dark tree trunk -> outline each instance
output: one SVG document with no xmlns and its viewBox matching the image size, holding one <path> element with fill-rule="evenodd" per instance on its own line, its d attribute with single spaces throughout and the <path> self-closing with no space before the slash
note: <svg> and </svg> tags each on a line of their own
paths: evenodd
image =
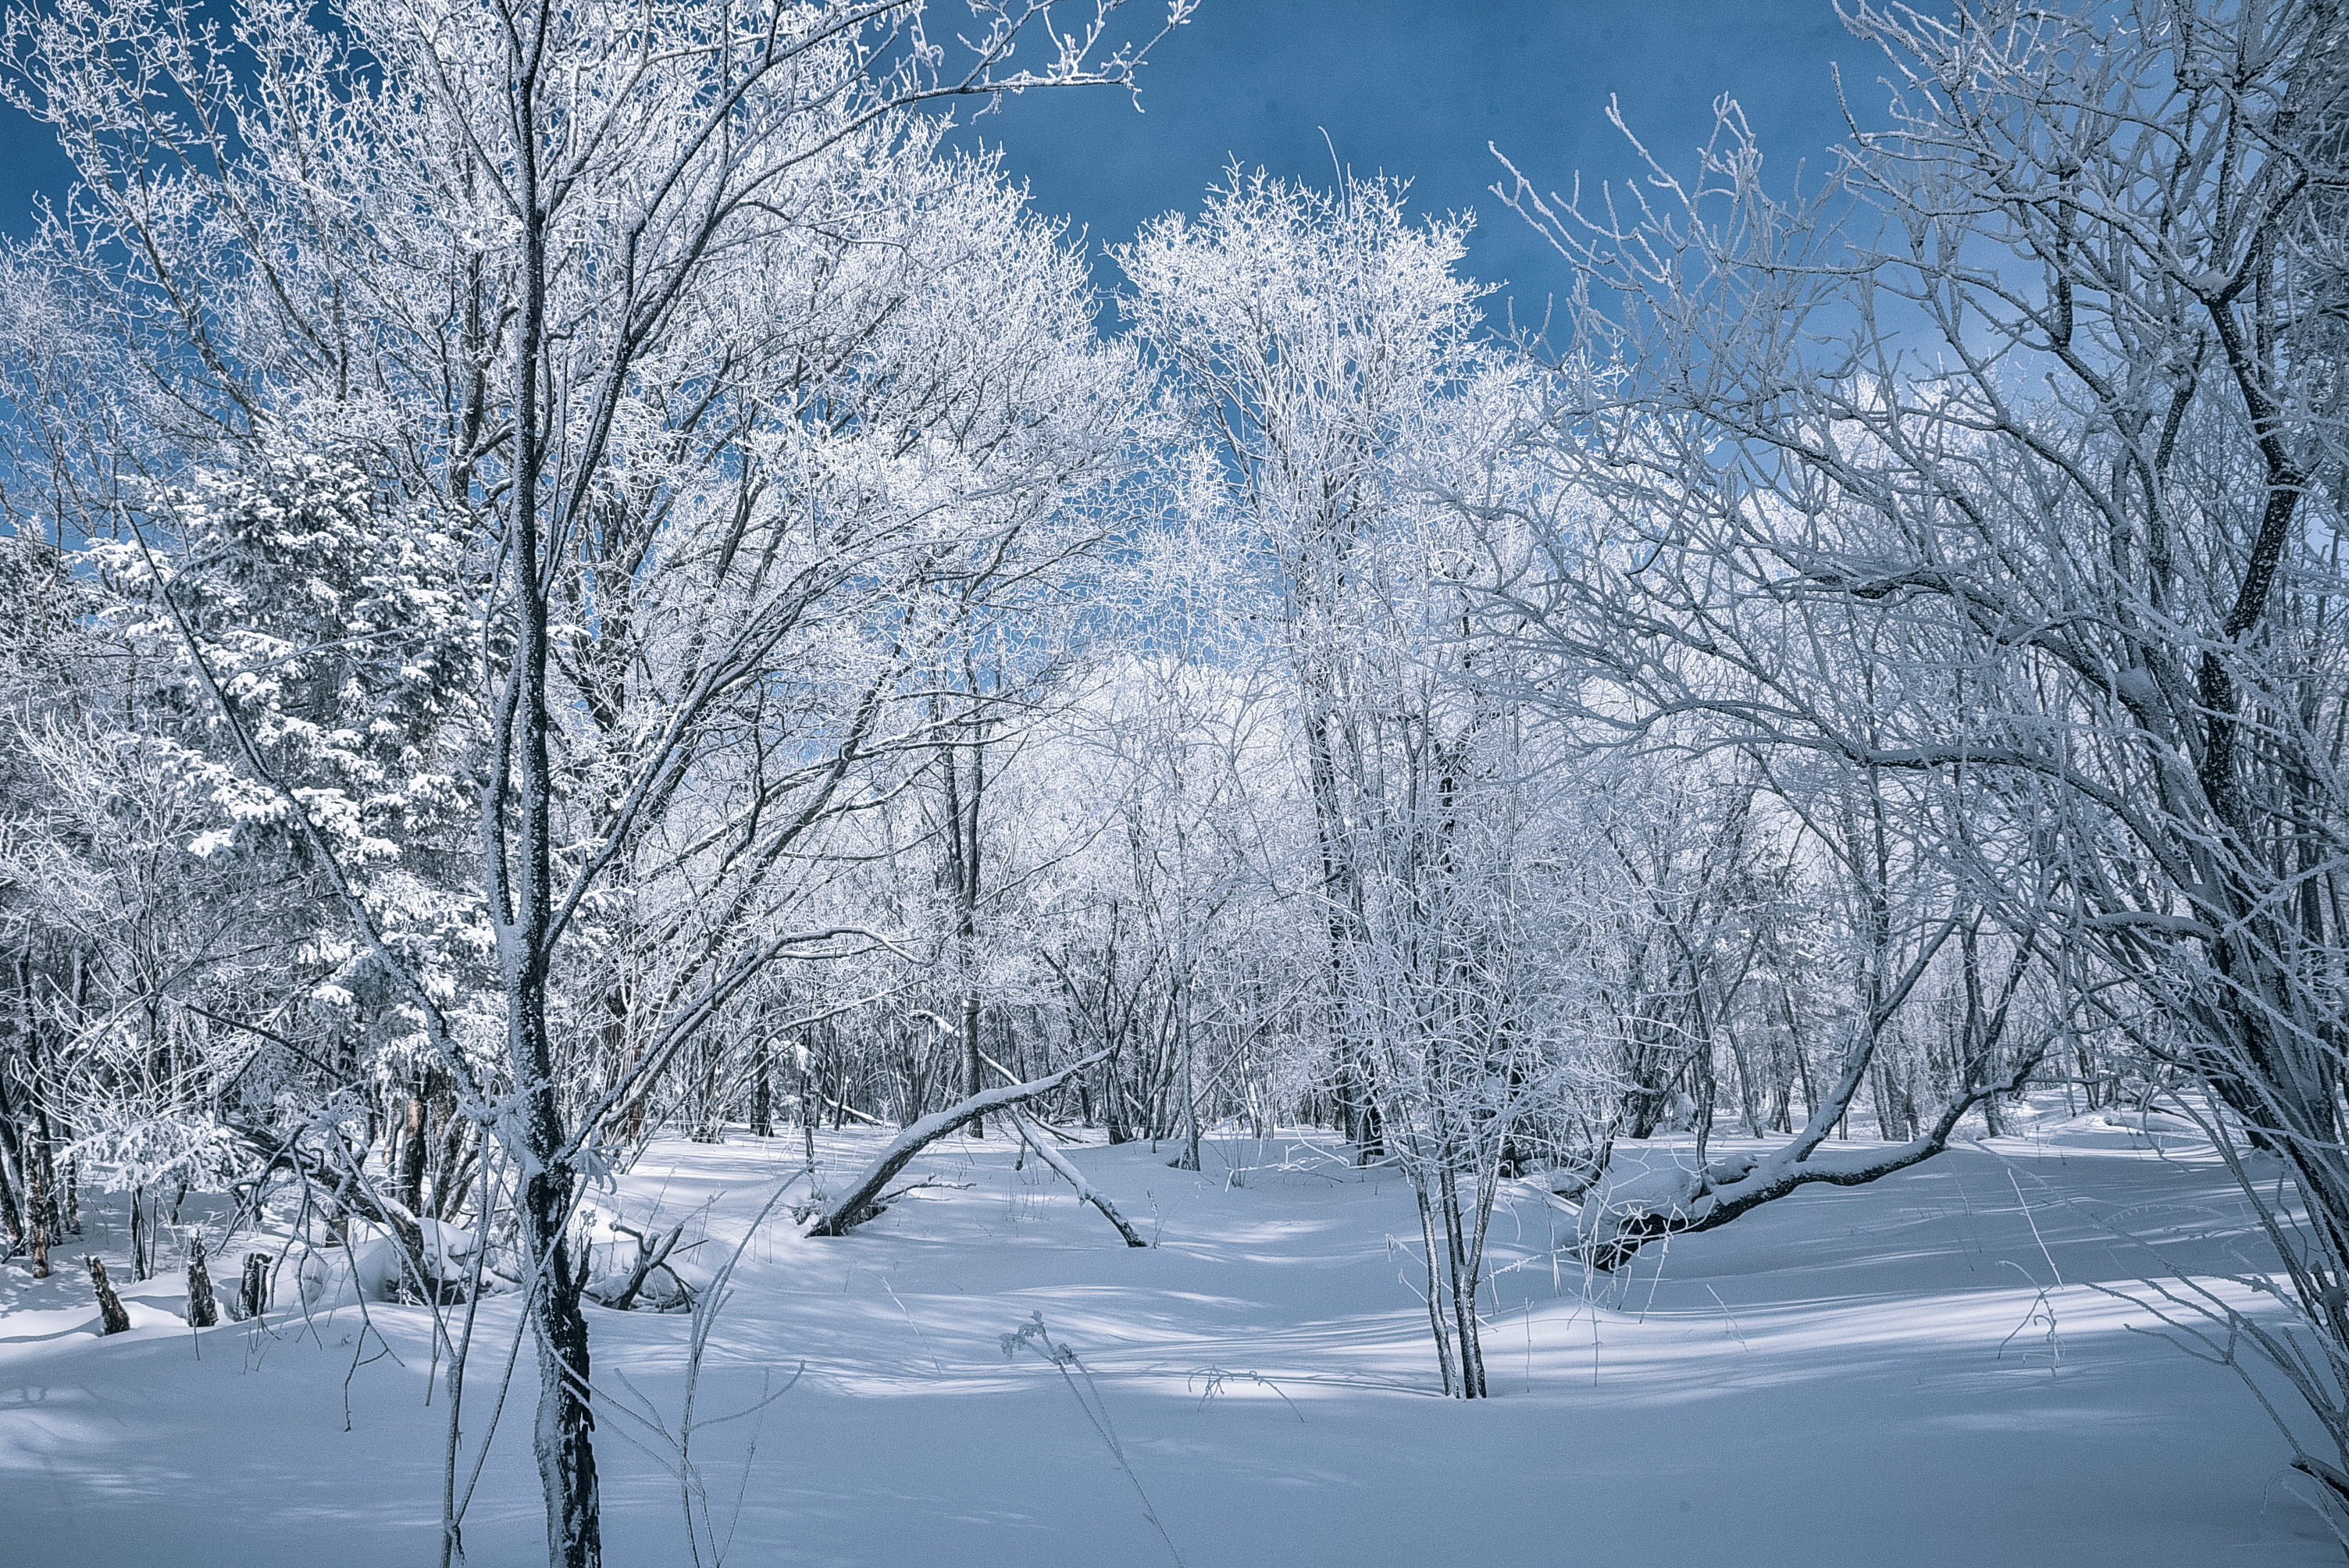
<svg viewBox="0 0 2349 1568">
<path fill-rule="evenodd" d="M 975 725 L 970 732 L 969 760 L 967 777 L 956 744 L 946 744 L 941 752 L 947 850 L 945 880 L 956 908 L 957 954 L 963 978 L 959 1031 L 965 1067 L 965 1097 L 975 1097 L 984 1090 L 980 1027 L 982 998 L 973 978 L 980 867 L 979 810 L 986 782 L 983 751 Z M 985 1137 L 984 1118 L 973 1118 L 968 1125 L 970 1137 Z M 975 705 L 977 698 L 975 670 L 967 664 L 966 679 Z"/>
<path fill-rule="evenodd" d="M 444 1222 L 453 1221 L 470 1184 L 474 1153 L 470 1130 L 473 1125 L 470 1119 L 458 1114 L 453 1084 L 445 1074 L 436 1078 L 432 1109 L 441 1129 L 432 1172 L 433 1189 L 431 1206 L 433 1217 Z"/>
<path fill-rule="evenodd" d="M 11 1251 L 26 1243 L 25 1207 L 20 1193 L 21 1167 L 5 1107 L 0 1105 L 0 1223 L 5 1223 L 7 1241 Z"/>
<path fill-rule="evenodd" d="M 130 1326 L 127 1312 L 110 1284 L 104 1264 L 98 1256 L 90 1255 L 86 1260 L 101 1315 L 101 1336 L 108 1336 L 127 1331 Z"/>
<path fill-rule="evenodd" d="M 129 1198 L 129 1235 L 133 1280 L 142 1282 L 152 1277 L 153 1226 L 152 1202 L 148 1196 L 144 1183 L 133 1186 Z"/>
<path fill-rule="evenodd" d="M 592 1568 L 600 1563 L 600 1496 L 592 1436 L 595 1426 L 589 1394 L 590 1358 L 587 1324 L 581 1305 L 587 1261 L 584 1254 L 574 1266 L 564 1233 L 571 1210 L 572 1181 L 541 1174 L 524 1183 L 524 1216 L 533 1254 L 543 1260 L 532 1315 L 541 1387 L 533 1441 L 546 1508 L 550 1562 L 556 1568 Z"/>
<path fill-rule="evenodd" d="M 48 1278 L 53 1272 L 49 1255 L 55 1232 L 54 1221 L 56 1207 L 53 1191 L 50 1153 L 46 1138 L 36 1135 L 26 1160 L 27 1202 L 33 1278 Z"/>
<path fill-rule="evenodd" d="M 202 1239 L 199 1235 L 191 1240 L 187 1273 L 189 1299 L 187 1319 L 192 1327 L 212 1327 L 219 1322 L 219 1310 L 209 1274 Z"/>
<path fill-rule="evenodd" d="M 773 1136 L 772 1115 L 772 1092 L 771 1074 L 771 1054 L 768 1046 L 761 1045 L 756 1062 L 750 1132 L 756 1137 L 770 1138 Z"/>
<path fill-rule="evenodd" d="M 965 992 L 962 1011 L 962 1029 L 966 1056 L 966 1096 L 972 1096 L 983 1092 L 984 1086 L 979 1039 L 980 998 L 975 989 Z M 970 1136 L 980 1139 L 985 1136 L 984 1118 L 973 1118 L 968 1129 Z"/>
<path fill-rule="evenodd" d="M 512 649 L 502 694 L 497 763 L 488 779 L 482 811 L 482 862 L 497 937 L 507 1018 L 509 1062 L 520 1102 L 514 1154 L 526 1175 L 520 1202 L 522 1238 L 535 1272 L 530 1308 L 541 1381 L 533 1432 L 552 1568 L 601 1568 L 599 1498 L 592 1443 L 587 1329 L 580 1305 L 585 1267 L 574 1274 L 566 1239 L 578 1178 L 564 1125 L 546 1005 L 554 923 L 552 816 L 556 785 L 550 760 L 548 555 L 554 550 L 542 511 L 549 437 L 540 400 L 549 330 L 550 228 L 535 144 L 525 138 L 514 173 L 521 211 L 521 307 L 514 335 L 514 466 L 505 541 Z M 540 109 L 534 56 L 512 87 L 518 112 L 533 121 Z"/>
<path fill-rule="evenodd" d="M 53 1272 L 48 1250 L 59 1237 L 60 1217 L 54 1152 L 55 1138 L 44 1089 L 38 1018 L 32 1001 L 33 982 L 28 959 L 21 953 L 17 959 L 18 983 L 24 1012 L 25 1047 L 27 1069 L 26 1087 L 31 1114 L 24 1140 L 23 1174 L 26 1190 L 26 1214 L 34 1278 L 47 1278 Z"/>
<path fill-rule="evenodd" d="M 428 1150 L 427 1130 L 428 1127 L 427 1104 L 420 1084 L 416 1092 L 407 1097 L 399 1145 L 399 1163 L 397 1174 L 396 1196 L 410 1215 L 422 1215 L 424 1209 L 422 1193 Z"/>
<path fill-rule="evenodd" d="M 242 1319 L 254 1319 L 262 1316 L 270 1307 L 272 1258 L 265 1253 L 249 1253 L 244 1258 L 240 1284 L 237 1316 Z"/>
</svg>

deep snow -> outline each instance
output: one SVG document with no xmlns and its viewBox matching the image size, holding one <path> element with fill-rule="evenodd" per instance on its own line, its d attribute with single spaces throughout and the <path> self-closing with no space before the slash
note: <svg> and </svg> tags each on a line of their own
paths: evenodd
<svg viewBox="0 0 2349 1568">
<path fill-rule="evenodd" d="M 724 1415 L 805 1367 L 799 1384 L 764 1412 L 696 1439 L 715 1524 L 737 1564 L 1079 1564 L 1170 1563 L 1136 1483 L 1188 1564 L 2126 1564 L 2334 1563 L 2342 1550 L 2286 1465 L 2289 1450 L 2234 1376 L 2140 1333 L 2150 1315 L 2097 1293 L 2173 1264 L 2202 1275 L 2240 1272 L 2263 1251 L 2223 1170 L 2190 1138 L 2145 1136 L 2056 1109 L 2027 1134 L 1960 1150 L 1863 1190 L 1809 1190 L 1713 1233 L 1653 1247 L 1619 1276 L 1590 1280 L 1551 1243 L 1572 1238 L 1572 1207 L 1516 1185 L 1495 1219 L 1487 1403 L 1434 1398 L 1409 1191 L 1391 1172 L 1353 1172 L 1282 1142 L 1215 1140 L 1204 1175 L 1168 1169 L 1172 1144 L 1069 1150 L 1156 1249 L 1133 1251 L 1060 1179 L 1000 1136 L 941 1144 L 908 1171 L 940 1181 L 845 1240 L 802 1240 L 782 1214 L 748 1246 L 711 1341 L 699 1409 Z M 191 1334 L 176 1275 L 123 1287 L 135 1331 L 101 1341 L 77 1246 L 48 1282 L 0 1269 L 0 1563 L 425 1564 L 435 1561 L 441 1415 L 424 1404 L 431 1355 L 426 1307 L 352 1305 Z M 598 1222 L 689 1219 L 695 1267 L 713 1266 L 801 1155 L 796 1136 L 657 1145 L 595 1207 Z M 688 1563 L 678 1484 L 628 1439 L 664 1449 L 647 1427 L 607 1407 L 599 1436 L 608 1562 Z M 475 1565 L 544 1561 L 529 1439 L 528 1354 L 465 1529 Z M 590 1308 L 598 1379 L 618 1405 L 640 1396 L 674 1429 L 690 1319 Z M 1078 1352 L 1133 1472 L 1122 1471 L 1060 1368 L 999 1341 L 1036 1315 Z M 486 1308 L 467 1425 L 479 1432 L 514 1309 L 510 1296 Z M 840 1189 L 886 1135 L 852 1130 L 820 1140 L 828 1185 Z M 127 1283 L 118 1202 L 87 1195 L 95 1247 Z"/>
</svg>

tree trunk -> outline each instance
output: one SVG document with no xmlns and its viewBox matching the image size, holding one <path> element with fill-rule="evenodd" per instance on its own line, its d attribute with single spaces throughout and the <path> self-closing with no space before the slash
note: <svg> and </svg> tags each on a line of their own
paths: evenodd
<svg viewBox="0 0 2349 1568">
<path fill-rule="evenodd" d="M 189 1299 L 187 1319 L 191 1326 L 198 1328 L 213 1326 L 219 1322 L 219 1310 L 207 1267 L 202 1240 L 200 1235 L 191 1239 L 187 1273 Z"/>
<path fill-rule="evenodd" d="M 980 996 L 974 987 L 966 991 L 963 999 L 961 1019 L 961 1033 L 965 1047 L 967 1071 L 966 1096 L 975 1096 L 981 1092 L 983 1082 L 980 1040 Z M 969 1125 L 970 1135 L 979 1138 L 985 1137 L 984 1118 L 974 1117 Z"/>
<path fill-rule="evenodd" d="M 770 1047 L 762 1043 L 759 1048 L 754 1068 L 753 1101 L 750 1130 L 754 1136 L 764 1139 L 773 1137 Z"/>
<path fill-rule="evenodd" d="M 92 1255 L 85 1258 L 101 1315 L 101 1336 L 108 1336 L 127 1331 L 130 1326 L 128 1315 L 111 1285 L 104 1264 L 98 1257 Z"/>
<path fill-rule="evenodd" d="M 1193 1171 L 1201 1171 L 1200 1134 L 1194 1074 L 1193 1041 L 1190 1026 L 1190 998 L 1188 983 L 1186 978 L 1182 984 L 1176 1023 L 1180 1057 L 1185 1146 L 1183 1154 L 1172 1163 L 1174 1168 Z"/>
<path fill-rule="evenodd" d="M 592 1444 L 587 1328 L 580 1303 L 585 1279 L 574 1274 L 566 1239 L 578 1176 L 569 1156 L 546 1005 L 554 923 L 553 815 L 556 785 L 550 758 L 549 537 L 541 513 L 549 446 L 539 398 L 549 341 L 548 297 L 556 263 L 536 142 L 524 138 L 514 173 L 521 211 L 521 306 L 513 339 L 515 453 L 506 539 L 512 653 L 504 685 L 498 764 L 487 780 L 482 805 L 482 867 L 496 930 L 507 1019 L 509 1060 L 519 1099 L 517 1165 L 526 1172 L 520 1204 L 523 1240 L 534 1271 L 531 1314 L 540 1384 L 533 1433 L 552 1568 L 600 1568 L 600 1501 Z M 523 123 L 535 123 L 543 84 L 517 52 L 512 89 Z"/>
<path fill-rule="evenodd" d="M 151 1206 L 143 1183 L 133 1186 L 129 1196 L 129 1222 L 132 1274 L 135 1282 L 142 1282 L 151 1277 L 152 1224 Z"/>
<path fill-rule="evenodd" d="M 47 1139 L 36 1132 L 26 1161 L 27 1203 L 33 1278 L 48 1278 L 53 1272 L 49 1253 L 54 1233 L 55 1200 L 53 1192 L 50 1152 Z"/>
<path fill-rule="evenodd" d="M 13 1128 L 5 1107 L 0 1107 L 0 1223 L 5 1223 L 10 1251 L 26 1243 L 27 1233 L 25 1219 L 26 1210 L 21 1190 L 21 1167 L 14 1145 Z"/>
<path fill-rule="evenodd" d="M 37 1016 L 32 1006 L 32 982 L 28 960 L 20 953 L 17 963 L 19 987 L 23 996 L 26 1058 L 28 1069 L 25 1082 L 31 1112 L 23 1157 L 34 1278 L 47 1278 L 52 1274 L 49 1247 L 59 1238 L 60 1216 L 54 1151 L 55 1139 L 44 1088 Z"/>
<path fill-rule="evenodd" d="M 421 1084 L 406 1099 L 399 1140 L 399 1157 L 395 1187 L 396 1199 L 411 1214 L 424 1213 L 423 1183 L 427 1161 L 427 1104 Z"/>
<path fill-rule="evenodd" d="M 479 1152 L 471 1132 L 474 1125 L 471 1119 L 458 1114 L 452 1082 L 443 1075 L 438 1081 L 434 1109 L 441 1128 L 433 1171 L 432 1217 L 444 1222 L 453 1221 L 470 1186 L 473 1163 Z M 479 1219 L 486 1222 L 486 1205 Z"/>
<path fill-rule="evenodd" d="M 582 1307 L 586 1260 L 584 1253 L 574 1269 L 565 1233 L 572 1208 L 572 1181 L 564 1175 L 534 1174 L 524 1182 L 523 1214 L 530 1253 L 540 1262 L 531 1315 L 541 1389 L 533 1429 L 533 1447 L 546 1511 L 550 1564 L 554 1568 L 594 1568 L 600 1563 L 600 1493 L 593 1444 L 594 1419 L 589 1393 L 590 1359 L 587 1325 Z"/>
<path fill-rule="evenodd" d="M 240 1284 L 237 1315 L 240 1319 L 252 1319 L 261 1317 L 270 1307 L 272 1259 L 266 1253 L 249 1253 L 244 1258 Z"/>
<path fill-rule="evenodd" d="M 1478 1260 L 1472 1253 L 1463 1222 L 1455 1173 L 1447 1164 L 1441 1173 L 1439 1204 L 1444 1223 L 1450 1291 L 1460 1355 L 1460 1397 L 1467 1398 L 1484 1398 L 1485 1391 L 1478 1322 L 1474 1313 Z"/>
<path fill-rule="evenodd" d="M 1425 1304 L 1438 1357 L 1443 1392 L 1448 1397 L 1458 1392 L 1450 1336 L 1443 1308 L 1443 1287 L 1435 1225 L 1425 1181 L 1414 1182 L 1414 1190 L 1422 1227 L 1426 1277 Z"/>
</svg>

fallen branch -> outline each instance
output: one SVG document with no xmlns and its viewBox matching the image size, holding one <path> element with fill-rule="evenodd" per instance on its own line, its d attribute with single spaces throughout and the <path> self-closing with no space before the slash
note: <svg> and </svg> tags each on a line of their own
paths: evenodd
<svg viewBox="0 0 2349 1568">
<path fill-rule="evenodd" d="M 818 1237 L 838 1237 L 881 1212 L 880 1196 L 903 1168 L 928 1144 L 989 1113 L 1014 1106 L 1055 1089 L 1078 1072 L 1102 1060 L 1108 1053 L 1102 1051 L 1039 1079 L 983 1091 L 905 1128 L 852 1188 L 816 1221 L 807 1233 Z"/>
<path fill-rule="evenodd" d="M 813 1096 L 827 1106 L 874 1126 L 886 1126 L 884 1120 L 818 1092 Z"/>
<path fill-rule="evenodd" d="M 924 1179 L 890 1191 L 874 1201 L 875 1208 L 885 1209 L 899 1198 L 915 1191 L 928 1190 L 969 1190 L 977 1184 L 969 1182 L 955 1182 Z"/>
<path fill-rule="evenodd" d="M 618 1291 L 602 1298 L 604 1305 L 615 1311 L 628 1311 L 652 1272 L 666 1266 L 668 1256 L 680 1239 L 684 1226 L 682 1221 L 663 1238 L 657 1233 L 640 1232 L 615 1222 L 613 1230 L 635 1238 L 638 1255 L 633 1264 L 628 1276 Z"/>
<path fill-rule="evenodd" d="M 1960 1089 L 1920 1135 L 1857 1163 L 1808 1162 L 1837 1119 L 1847 1111 L 1874 1049 L 1870 1045 L 1851 1052 L 1835 1092 L 1821 1102 L 1800 1135 L 1774 1150 L 1711 1162 L 1702 1169 L 1643 1172 L 1624 1189 L 1615 1188 L 1603 1170 L 1588 1189 L 1578 1226 L 1578 1251 L 1594 1268 L 1609 1273 L 1626 1264 L 1651 1240 L 1714 1229 L 1811 1183 L 1865 1186 L 1943 1153 L 1964 1113 L 1992 1096 L 2019 1094 L 2042 1060 L 2054 1036 L 2051 1031 L 2018 1057 L 2004 1078 Z"/>
<path fill-rule="evenodd" d="M 1093 1189 L 1078 1171 L 1059 1152 L 1049 1148 L 1033 1133 L 1025 1118 L 1015 1111 L 1008 1114 L 1008 1119 L 1030 1150 L 1074 1186 L 1080 1198 L 1094 1206 L 1114 1226 L 1130 1248 L 1145 1248 L 1149 1245 L 1121 1215 L 1107 1198 Z"/>
</svg>

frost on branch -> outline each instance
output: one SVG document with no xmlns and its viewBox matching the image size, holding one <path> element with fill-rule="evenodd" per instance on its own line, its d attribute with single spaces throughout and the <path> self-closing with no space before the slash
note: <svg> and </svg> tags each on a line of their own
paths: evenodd
<svg viewBox="0 0 2349 1568">
<path fill-rule="evenodd" d="M 994 1111 L 1011 1108 L 1061 1087 L 1077 1074 L 1104 1059 L 1101 1052 L 1038 1079 L 982 1091 L 935 1114 L 920 1119 L 899 1132 L 848 1192 L 817 1218 L 807 1233 L 811 1236 L 837 1237 L 884 1212 L 880 1201 L 888 1183 L 927 1145 Z"/>
</svg>

